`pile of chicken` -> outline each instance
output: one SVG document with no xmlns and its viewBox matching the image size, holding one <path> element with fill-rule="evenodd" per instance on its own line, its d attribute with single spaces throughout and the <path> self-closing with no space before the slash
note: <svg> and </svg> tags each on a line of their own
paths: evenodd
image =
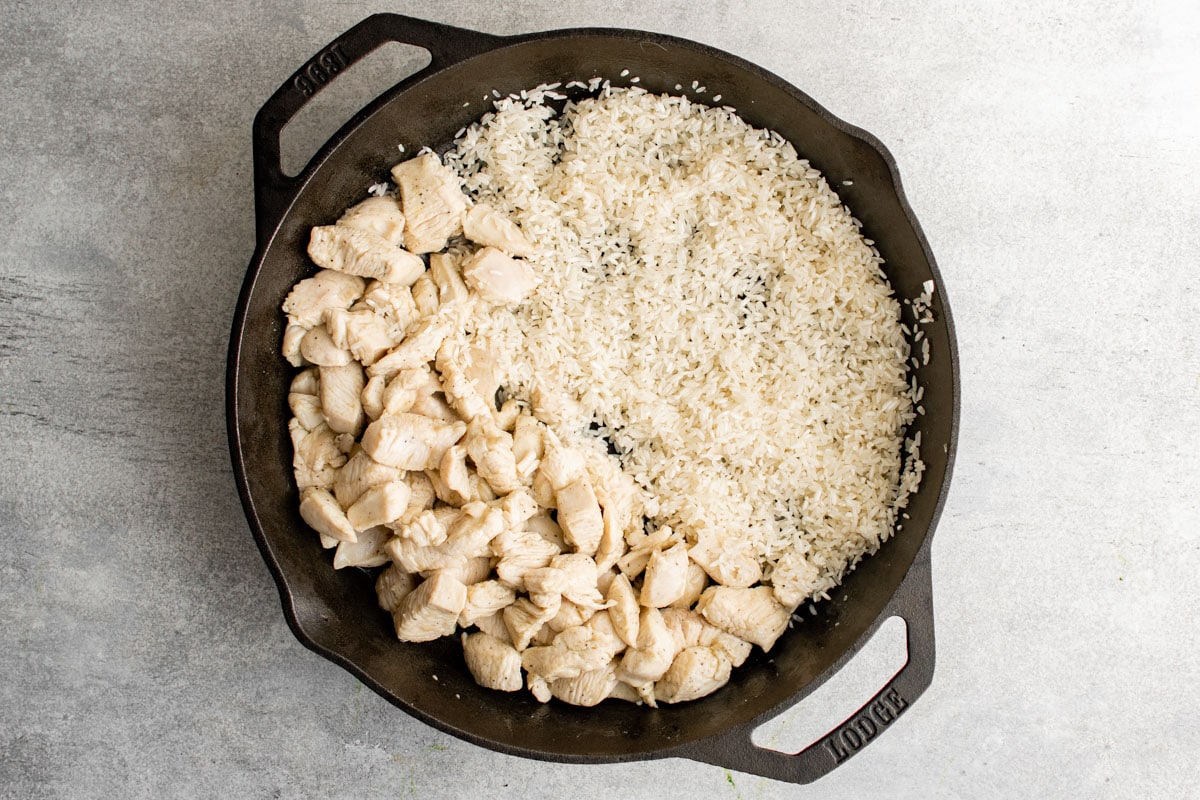
<svg viewBox="0 0 1200 800">
<path fill-rule="evenodd" d="M 493 209 L 464 197 L 457 177 L 429 152 L 392 169 L 399 196 L 374 196 L 347 210 L 336 224 L 312 228 L 308 255 L 323 270 L 295 285 L 285 302 L 284 357 L 303 370 L 293 380 L 289 395 L 295 476 L 301 495 L 300 514 L 334 553 L 333 567 L 385 567 L 375 583 L 380 606 L 393 616 L 398 639 L 420 643 L 461 630 L 466 666 L 480 685 L 510 692 L 527 686 L 537 698 L 590 706 L 610 697 L 653 705 L 697 699 L 723 686 L 756 644 L 767 651 L 787 627 L 791 614 L 767 586 L 756 585 L 757 564 L 740 564 L 736 556 L 689 545 L 667 527 L 645 531 L 643 493 L 612 455 L 555 433 L 557 397 L 552 387 L 536 387 L 529 398 L 510 397 L 498 406 L 500 385 L 491 355 L 466 343 L 472 314 L 520 304 L 538 284 L 533 268 L 520 257 L 535 252 L 518 227 Z"/>
</svg>

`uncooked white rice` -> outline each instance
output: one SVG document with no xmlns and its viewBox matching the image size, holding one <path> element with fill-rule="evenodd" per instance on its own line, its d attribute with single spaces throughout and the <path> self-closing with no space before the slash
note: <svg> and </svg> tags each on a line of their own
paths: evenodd
<svg viewBox="0 0 1200 800">
<path fill-rule="evenodd" d="M 501 308 L 475 319 L 474 339 L 500 358 L 500 369 L 513 393 L 527 397 L 536 378 L 580 400 L 578 410 L 556 426 L 558 435 L 602 449 L 612 443 L 626 469 L 650 497 L 649 526 L 670 526 L 693 541 L 704 530 L 731 531 L 750 543 L 769 571 L 784 558 L 789 573 L 807 575 L 808 595 L 823 599 L 851 566 L 886 539 L 921 478 L 920 437 L 903 438 L 919 388 L 905 367 L 911 355 L 898 304 L 883 274 L 879 255 L 823 177 L 777 133 L 754 129 L 729 110 L 591 80 L 587 85 L 600 96 L 571 103 L 560 113 L 544 105 L 542 90 L 496 101 L 496 112 L 465 130 L 446 159 L 462 176 L 467 193 L 508 213 L 538 248 L 530 259 L 541 285 L 515 312 Z M 914 310 L 923 322 L 933 287 L 928 285 Z"/>
</svg>

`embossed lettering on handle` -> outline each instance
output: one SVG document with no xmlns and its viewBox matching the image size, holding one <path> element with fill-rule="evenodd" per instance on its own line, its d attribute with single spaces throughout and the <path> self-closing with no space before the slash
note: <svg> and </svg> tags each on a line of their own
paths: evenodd
<svg viewBox="0 0 1200 800">
<path fill-rule="evenodd" d="M 861 710 L 857 715 L 834 731 L 823 743 L 839 765 L 864 746 L 902 714 L 909 704 L 894 687 L 883 693 L 879 699 Z"/>
<path fill-rule="evenodd" d="M 304 66 L 293 80 L 293 86 L 305 97 L 311 97 L 319 88 L 327 83 L 339 72 L 347 66 L 349 61 L 344 52 L 340 43 L 336 43 L 319 53 Z"/>
</svg>

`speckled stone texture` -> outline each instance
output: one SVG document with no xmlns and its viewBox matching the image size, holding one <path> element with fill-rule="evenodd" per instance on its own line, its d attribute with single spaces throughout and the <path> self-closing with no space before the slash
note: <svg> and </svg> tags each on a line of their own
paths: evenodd
<svg viewBox="0 0 1200 800">
<path fill-rule="evenodd" d="M 1193 696 L 1200 681 L 1200 353 L 1200 8 L 1193 2 L 1104 4 L 980 3 L 607 2 L 283 3 L 36 3 L 0 2 L 0 442 L 0 798 L 415 797 L 874 797 L 1190 797 L 1200 782 L 1200 723 Z M 802 789 L 683 760 L 591 767 L 539 763 L 496 754 L 443 735 L 403 714 L 293 639 L 240 509 L 229 464 L 223 421 L 224 350 L 237 291 L 254 244 L 249 130 L 256 109 L 292 71 L 342 30 L 376 10 L 394 10 L 499 34 L 602 24 L 667 32 L 724 48 L 782 75 L 839 116 L 876 134 L 896 156 L 908 196 L 936 253 L 956 316 L 962 364 L 962 428 L 954 486 L 932 550 L 939 658 L 933 686 L 884 736 L 816 786 Z M 404 53 L 323 99 L 318 117 L 296 123 L 296 164 L 387 81 L 387 71 L 421 63 Z M 782 739 L 816 712 L 805 702 L 772 730 Z M 831 700 L 829 721 L 867 697 L 869 685 Z M 872 647 L 862 658 L 897 658 Z"/>
</svg>

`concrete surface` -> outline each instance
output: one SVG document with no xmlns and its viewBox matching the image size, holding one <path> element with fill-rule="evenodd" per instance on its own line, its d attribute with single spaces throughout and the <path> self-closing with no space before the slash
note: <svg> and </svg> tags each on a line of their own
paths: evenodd
<svg viewBox="0 0 1200 800">
<path fill-rule="evenodd" d="M 1200 353 L 1200 8 L 1193 2 L 1075 4 L 818 2 L 440 2 L 80 3 L 3 1 L 0 49 L 0 442 L 0 797 L 533 797 L 1200 797 L 1200 733 L 1194 689 L 1200 682 Z M 226 339 L 237 290 L 253 248 L 249 130 L 254 111 L 297 66 L 338 33 L 374 10 L 397 10 L 499 34 L 587 24 L 638 27 L 694 38 L 753 60 L 794 82 L 838 115 L 875 133 L 892 151 L 943 272 L 956 315 L 963 370 L 962 433 L 954 487 L 933 548 L 939 661 L 933 686 L 889 733 L 818 785 L 803 789 L 684 761 L 582 767 L 540 763 L 494 754 L 443 735 L 404 715 L 293 640 L 238 505 L 226 449 L 222 405 Z M 310 149 L 330 132 L 315 123 L 294 146 Z M 365 96 L 329 104 L 343 119 Z M 844 696 L 832 713 L 846 713 L 861 694 Z"/>
</svg>

